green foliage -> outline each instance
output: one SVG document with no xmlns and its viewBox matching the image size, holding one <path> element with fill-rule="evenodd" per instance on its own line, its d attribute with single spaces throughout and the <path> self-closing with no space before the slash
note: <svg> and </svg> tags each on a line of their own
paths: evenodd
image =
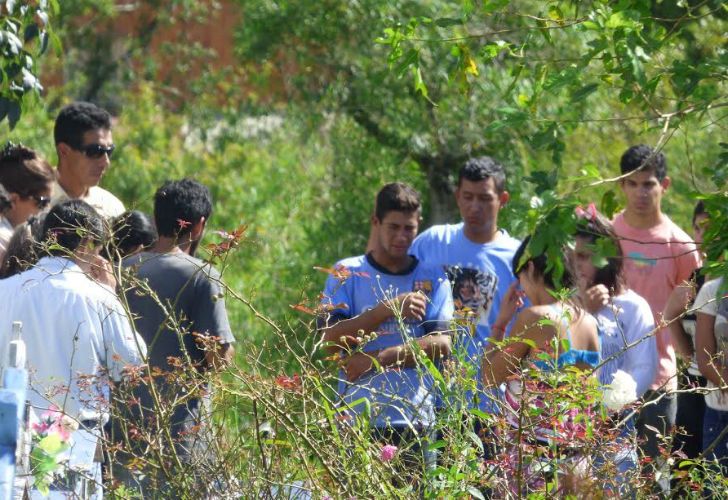
<svg viewBox="0 0 728 500">
<path fill-rule="evenodd" d="M 51 42 L 58 48 L 59 43 L 50 29 L 50 17 L 59 14 L 59 0 L 45 0 L 38 2 L 19 2 L 15 0 L 3 0 L 0 4 L 0 122 L 7 119 L 10 128 L 15 127 L 23 111 L 28 105 L 33 96 L 37 96 L 42 90 L 38 75 L 36 59 L 45 53 Z"/>
</svg>

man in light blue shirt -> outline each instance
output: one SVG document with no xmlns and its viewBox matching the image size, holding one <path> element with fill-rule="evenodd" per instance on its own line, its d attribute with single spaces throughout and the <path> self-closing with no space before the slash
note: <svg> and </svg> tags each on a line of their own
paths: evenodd
<svg viewBox="0 0 728 500">
<path fill-rule="evenodd" d="M 490 157 L 485 156 L 469 160 L 460 168 L 455 196 L 462 220 L 460 224 L 447 224 L 433 226 L 418 236 L 413 243 L 410 252 L 425 263 L 437 265 L 445 270 L 452 285 L 456 316 L 468 326 L 467 332 L 460 335 L 456 347 L 472 365 L 476 379 L 481 387 L 480 365 L 485 348 L 490 337 L 500 340 L 505 336 L 504 328 L 494 327 L 501 301 L 512 282 L 516 279 L 512 273 L 511 260 L 520 243 L 497 226 L 499 212 L 509 199 L 509 194 L 505 188 L 506 179 L 503 166 Z M 467 392 L 466 397 L 471 405 L 491 414 L 497 410 L 491 399 L 484 396 L 480 390 L 475 394 Z"/>
<path fill-rule="evenodd" d="M 339 261 L 326 283 L 321 308 L 328 312 L 320 318 L 319 326 L 328 350 L 341 353 L 341 369 L 338 390 L 341 400 L 342 412 L 356 418 L 367 417 L 377 439 L 389 444 L 396 445 L 428 432 L 434 422 L 434 379 L 418 357 L 419 352 L 434 362 L 449 355 L 451 346 L 449 331 L 453 312 L 453 305 L 450 288 L 442 268 L 423 264 L 407 252 L 417 232 L 420 218 L 420 195 L 407 184 L 393 183 L 384 186 L 377 195 L 375 213 L 372 218 L 373 234 L 371 252 Z M 373 331 L 372 339 L 364 340 Z"/>
</svg>

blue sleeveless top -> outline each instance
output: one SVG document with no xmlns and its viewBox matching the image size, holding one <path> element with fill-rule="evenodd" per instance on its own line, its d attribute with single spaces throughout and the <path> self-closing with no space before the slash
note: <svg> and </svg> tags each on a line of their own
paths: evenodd
<svg viewBox="0 0 728 500">
<path fill-rule="evenodd" d="M 547 361 L 540 359 L 532 360 L 532 363 L 541 370 L 545 371 L 559 369 L 564 366 L 577 365 L 586 365 L 595 369 L 600 364 L 601 360 L 600 351 L 594 351 L 582 349 L 571 349 L 572 342 L 570 326 L 562 308 L 553 303 L 550 306 L 554 312 L 558 314 L 562 322 L 565 326 L 566 334 L 566 338 L 569 344 L 569 350 L 563 352 L 554 360 Z"/>
</svg>

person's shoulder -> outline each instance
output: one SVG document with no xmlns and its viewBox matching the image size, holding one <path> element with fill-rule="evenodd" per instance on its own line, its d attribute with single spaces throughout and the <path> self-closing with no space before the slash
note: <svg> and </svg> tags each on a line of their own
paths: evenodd
<svg viewBox="0 0 728 500">
<path fill-rule="evenodd" d="M 422 241 L 433 242 L 445 242 L 450 240 L 455 235 L 462 231 L 462 223 L 458 224 L 438 224 L 430 227 L 418 235 L 415 241 L 422 242 Z"/>
<path fill-rule="evenodd" d="M 693 239 L 679 226 L 666 215 L 664 213 L 662 223 L 665 232 L 669 234 L 669 240 L 675 243 L 682 244 L 694 245 Z"/>
<path fill-rule="evenodd" d="M 651 310 L 649 304 L 645 298 L 632 289 L 628 289 L 623 293 L 612 298 L 614 303 L 624 308 L 629 307 L 635 309 L 642 309 Z"/>
<path fill-rule="evenodd" d="M 121 215 L 125 210 L 124 205 L 119 198 L 107 190 L 99 186 L 94 186 L 90 188 L 86 201 L 93 206 L 106 217 L 115 217 Z"/>
<path fill-rule="evenodd" d="M 360 255 L 348 257 L 341 259 L 334 264 L 334 269 L 341 268 L 354 269 L 363 268 L 366 264 L 366 255 Z"/>
<path fill-rule="evenodd" d="M 518 239 L 512 236 L 504 229 L 499 229 L 501 235 L 496 239 L 494 243 L 497 248 L 508 251 L 514 252 L 518 249 L 522 242 Z"/>
</svg>

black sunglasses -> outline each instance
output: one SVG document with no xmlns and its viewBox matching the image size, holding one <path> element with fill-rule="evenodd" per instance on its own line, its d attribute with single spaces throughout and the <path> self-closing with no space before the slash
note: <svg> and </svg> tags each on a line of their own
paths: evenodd
<svg viewBox="0 0 728 500">
<path fill-rule="evenodd" d="M 31 198 L 35 201 L 38 208 L 42 210 L 49 206 L 50 202 L 51 202 L 51 198 L 49 197 L 37 195 L 30 195 Z"/>
<path fill-rule="evenodd" d="M 115 149 L 115 145 L 111 145 L 107 147 L 103 146 L 99 144 L 91 144 L 77 148 L 77 150 L 83 152 L 87 157 L 95 159 L 102 157 L 103 155 L 107 155 L 110 159 Z"/>
</svg>

